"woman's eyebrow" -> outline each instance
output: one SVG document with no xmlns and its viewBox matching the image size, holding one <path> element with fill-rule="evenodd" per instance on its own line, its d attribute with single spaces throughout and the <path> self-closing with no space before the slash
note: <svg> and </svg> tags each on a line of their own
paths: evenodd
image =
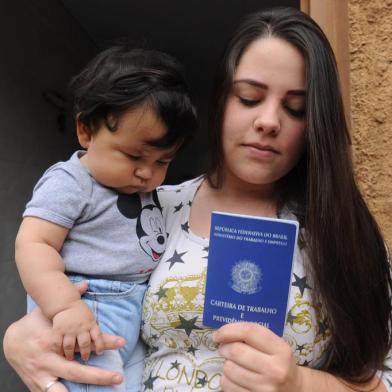
<svg viewBox="0 0 392 392">
<path fill-rule="evenodd" d="M 268 86 L 264 83 L 251 79 L 238 79 L 240 80 L 235 80 L 233 83 L 234 85 L 242 83 L 248 84 L 248 85 L 263 89 L 268 90 Z M 289 90 L 285 93 L 288 95 L 303 96 L 306 94 L 305 90 L 301 89 L 292 89 L 294 90 Z"/>
<path fill-rule="evenodd" d="M 252 79 L 239 79 L 239 80 L 232 81 L 234 85 L 242 83 L 248 84 L 248 85 L 264 89 L 268 89 L 268 86 L 265 84 L 261 82 L 256 81 Z"/>
</svg>

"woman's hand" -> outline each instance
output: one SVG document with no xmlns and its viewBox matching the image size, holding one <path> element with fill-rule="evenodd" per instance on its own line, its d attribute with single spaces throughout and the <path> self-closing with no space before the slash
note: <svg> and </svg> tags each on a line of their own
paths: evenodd
<svg viewBox="0 0 392 392">
<path fill-rule="evenodd" d="M 214 341 L 220 344 L 219 352 L 226 360 L 223 369 L 223 375 L 221 381 L 221 387 L 226 392 L 255 392 L 259 391 L 268 392 L 301 392 L 301 372 L 302 368 L 296 365 L 293 354 L 288 344 L 281 338 L 268 329 L 254 323 L 235 323 L 223 326 L 214 333 Z"/>
<path fill-rule="evenodd" d="M 70 361 L 55 352 L 55 341 L 51 324 L 44 316 L 39 309 L 35 309 L 33 312 L 14 323 L 8 329 L 4 337 L 3 346 L 5 356 L 11 365 L 15 370 L 31 392 L 42 392 L 44 388 L 49 382 L 58 378 L 63 378 L 70 381 L 81 383 L 105 385 L 117 384 L 122 383 L 123 379 L 120 373 L 83 365 L 75 361 Z M 105 349 L 113 349 L 122 347 L 125 343 L 125 339 L 114 336 L 103 335 Z M 57 383 L 50 388 L 50 392 L 63 392 L 68 390 L 62 384 Z M 83 291 L 83 285 L 81 285 L 81 291 Z"/>
</svg>

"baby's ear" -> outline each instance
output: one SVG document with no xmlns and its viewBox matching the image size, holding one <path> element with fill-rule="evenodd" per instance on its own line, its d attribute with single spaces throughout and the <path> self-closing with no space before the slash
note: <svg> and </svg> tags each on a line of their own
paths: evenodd
<svg viewBox="0 0 392 392">
<path fill-rule="evenodd" d="M 78 114 L 76 118 L 76 131 L 79 143 L 82 147 L 86 149 L 89 147 L 91 139 L 92 139 L 92 132 L 89 126 L 81 121 L 80 119 L 80 115 Z"/>
<path fill-rule="evenodd" d="M 134 219 L 140 216 L 140 213 L 142 208 L 142 204 L 139 195 L 136 193 L 129 195 L 119 193 L 117 201 L 117 205 L 118 209 L 123 216 L 130 219 Z"/>
</svg>

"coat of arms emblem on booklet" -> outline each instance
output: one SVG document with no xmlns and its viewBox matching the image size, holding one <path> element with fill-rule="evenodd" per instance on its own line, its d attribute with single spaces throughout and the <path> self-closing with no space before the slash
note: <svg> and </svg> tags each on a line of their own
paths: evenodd
<svg viewBox="0 0 392 392">
<path fill-rule="evenodd" d="M 297 221 L 233 214 L 218 212 L 213 212 L 212 216 L 203 320 L 204 325 L 217 328 L 226 323 L 245 321 L 258 323 L 269 328 L 278 335 L 282 337 L 286 317 L 288 297 L 290 288 L 292 267 L 294 258 L 299 226 Z"/>
</svg>

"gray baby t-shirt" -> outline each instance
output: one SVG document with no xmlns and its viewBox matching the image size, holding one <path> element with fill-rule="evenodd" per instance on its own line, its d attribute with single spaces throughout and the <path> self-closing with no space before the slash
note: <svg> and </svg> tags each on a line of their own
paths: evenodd
<svg viewBox="0 0 392 392">
<path fill-rule="evenodd" d="M 145 281 L 157 264 L 166 247 L 166 235 L 162 216 L 156 192 L 128 195 L 119 193 L 98 183 L 89 173 L 87 169 L 79 160 L 85 151 L 76 151 L 68 161 L 56 163 L 45 172 L 34 188 L 32 199 L 27 204 L 23 217 L 37 217 L 67 228 L 69 231 L 60 253 L 64 261 L 66 272 L 114 280 L 131 281 Z"/>
</svg>

